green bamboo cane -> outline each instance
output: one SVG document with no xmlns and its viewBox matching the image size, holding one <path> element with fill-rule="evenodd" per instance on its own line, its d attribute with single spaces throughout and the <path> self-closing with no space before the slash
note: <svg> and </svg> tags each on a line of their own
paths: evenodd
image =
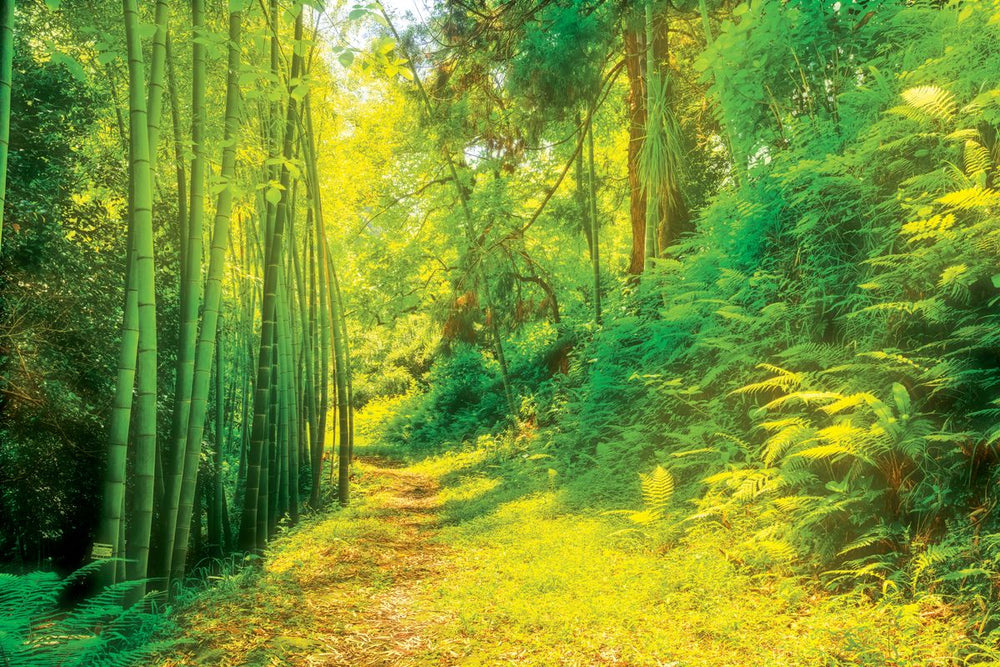
<svg viewBox="0 0 1000 667">
<path fill-rule="evenodd" d="M 239 130 L 240 98 L 239 82 L 240 64 L 241 12 L 237 11 L 229 14 L 229 32 L 228 69 L 223 156 L 221 171 L 222 188 L 219 192 L 214 220 L 208 272 L 205 282 L 201 325 L 191 371 L 192 383 L 189 405 L 190 414 L 186 421 L 188 432 L 185 440 L 187 444 L 180 492 L 171 577 L 176 580 L 183 576 L 188 547 L 184 527 L 188 525 L 193 489 L 193 477 L 197 471 L 206 419 L 213 358 L 217 342 L 222 298 L 222 280 L 224 276 L 231 221 L 237 145 Z"/>
<path fill-rule="evenodd" d="M 150 538 L 152 529 L 156 448 L 157 336 L 155 298 L 155 280 L 152 217 L 152 181 L 149 166 L 149 147 L 145 97 L 143 93 L 145 75 L 136 0 L 123 0 L 123 6 L 129 70 L 130 144 L 130 169 L 133 184 L 129 206 L 134 228 L 138 322 L 138 364 L 137 419 L 132 512 L 127 543 L 128 575 L 131 580 L 146 580 L 148 569 Z M 141 596 L 145 589 L 144 583 L 133 589 L 132 597 Z"/>
<path fill-rule="evenodd" d="M 318 507 L 320 502 L 320 487 L 322 476 L 322 457 L 326 447 L 327 415 L 330 403 L 329 390 L 329 362 L 331 350 L 330 332 L 328 318 L 328 283 L 325 279 L 328 249 L 325 234 L 321 195 L 319 187 L 315 145 L 315 137 L 309 97 L 305 100 L 306 133 L 308 140 L 305 144 L 305 152 L 309 190 L 311 196 L 316 238 L 316 257 L 318 296 L 319 359 L 320 365 L 318 376 L 320 387 L 317 410 L 318 416 L 316 443 L 312 458 L 314 467 L 313 476 L 313 488 L 310 501 L 314 508 Z"/>
<path fill-rule="evenodd" d="M 292 158 L 298 106 L 295 96 L 289 93 L 284 128 L 281 175 L 281 198 L 276 209 L 275 221 L 269 245 L 266 250 L 267 259 L 264 272 L 264 289 L 262 305 L 262 325 L 260 349 L 258 357 L 258 385 L 255 395 L 253 432 L 250 451 L 249 475 L 260 475 L 262 456 L 267 433 L 266 416 L 270 407 L 271 368 L 273 359 L 273 347 L 276 336 L 276 302 L 278 277 L 283 247 L 284 227 L 288 213 L 291 179 L 291 174 L 288 166 Z M 260 518 L 256 516 L 259 488 L 255 490 L 253 483 L 248 481 L 244 517 L 241 527 L 241 548 L 249 550 L 261 547 L 267 536 L 254 535 L 255 531 L 247 522 L 252 515 L 256 525 L 260 525 Z M 301 49 L 294 49 L 288 93 L 292 92 L 292 84 L 298 80 L 302 66 Z M 296 19 L 295 34 L 296 43 L 300 43 L 302 38 L 302 10 Z M 251 501 L 255 509 L 250 510 Z"/>
<path fill-rule="evenodd" d="M 115 393 L 110 421 L 108 454 L 105 477 L 101 517 L 95 542 L 103 548 L 110 545 L 112 558 L 123 559 L 123 514 L 126 492 L 126 483 L 128 444 L 136 371 L 139 332 L 135 253 L 133 248 L 134 224 L 129 224 L 125 270 L 126 274 L 121 343 L 119 347 Z M 116 563 L 102 570 L 101 580 L 104 585 L 116 583 L 118 579 L 118 568 Z M 99 554 L 99 549 L 95 549 L 95 554 Z"/>
<path fill-rule="evenodd" d="M 183 520 L 179 513 L 183 485 L 195 483 L 184 478 L 187 474 L 187 440 L 194 367 L 202 270 L 205 168 L 206 83 L 205 24 L 205 0 L 192 0 L 192 140 L 194 155 L 191 163 L 190 178 L 189 216 L 184 264 L 185 268 L 180 291 L 180 318 L 171 432 L 171 457 L 166 466 L 166 490 L 163 526 L 164 572 L 174 581 L 176 571 L 183 571 L 184 563 L 173 564 L 179 534 L 185 533 L 190 524 L 190 514 Z M 197 464 L 192 474 L 197 475 Z"/>
</svg>

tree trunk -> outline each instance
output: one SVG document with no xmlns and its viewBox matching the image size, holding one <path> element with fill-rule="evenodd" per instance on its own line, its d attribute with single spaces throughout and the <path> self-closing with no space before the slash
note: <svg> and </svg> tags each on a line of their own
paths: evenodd
<svg viewBox="0 0 1000 667">
<path fill-rule="evenodd" d="M 218 195 L 212 238 L 208 273 L 204 287 L 204 305 L 199 336 L 191 370 L 192 387 L 185 407 L 191 412 L 183 425 L 189 430 L 185 437 L 186 449 L 182 474 L 176 528 L 177 532 L 172 560 L 176 561 L 170 575 L 176 579 L 182 577 L 187 549 L 187 536 L 184 530 L 193 492 L 193 476 L 197 470 L 206 419 L 212 367 L 218 333 L 222 294 L 222 285 L 228 244 L 235 172 L 236 152 L 239 129 L 240 93 L 239 89 L 241 14 L 233 11 L 229 16 L 229 46 L 223 158 L 221 172 L 222 188 Z M 194 190 L 192 178 L 192 199 Z"/>
<path fill-rule="evenodd" d="M 575 196 L 581 227 L 587 242 L 588 250 L 591 260 L 593 257 L 593 248 L 592 225 L 589 212 L 589 204 L 587 200 L 587 194 L 588 188 L 585 180 L 583 150 L 576 151 L 575 166 L 576 185 Z M 583 125 L 579 111 L 575 117 L 575 123 L 581 133 L 586 132 L 586 129 Z"/>
<path fill-rule="evenodd" d="M 628 273 L 636 275 L 643 273 L 645 265 L 645 220 L 646 198 L 639 174 L 639 154 L 645 132 L 646 116 L 646 99 L 642 57 L 645 47 L 644 35 L 640 33 L 637 13 L 633 10 L 626 18 L 626 24 L 624 28 L 624 39 L 626 67 L 629 84 L 628 102 L 629 114 L 628 174 L 630 197 L 630 216 L 632 236 L 631 255 Z"/>
<path fill-rule="evenodd" d="M 2 249 L 3 220 L 4 216 L 7 168 L 9 145 L 9 128 L 11 116 L 11 90 L 12 82 L 14 11 L 15 0 L 4 0 L 2 11 L 0 15 L 0 249 Z"/>
<path fill-rule="evenodd" d="M 140 39 L 136 0 L 123 0 L 129 70 L 130 144 L 130 171 L 132 184 L 129 209 L 135 246 L 138 323 L 138 383 L 137 400 L 138 408 L 135 447 L 133 498 L 127 547 L 129 579 L 137 581 L 145 580 L 148 573 L 150 537 L 152 528 L 156 450 L 157 335 L 155 297 L 155 282 L 152 216 L 152 181 L 149 166 L 149 149 L 146 102 L 143 92 L 145 73 Z M 131 597 L 136 600 L 144 594 L 145 583 L 134 588 Z"/>
<path fill-rule="evenodd" d="M 166 495 L 163 516 L 165 574 L 174 580 L 176 571 L 183 574 L 185 562 L 173 564 L 178 538 L 190 524 L 189 514 L 186 521 L 180 515 L 180 505 L 183 485 L 194 485 L 194 480 L 185 480 L 189 424 L 202 270 L 205 163 L 206 88 L 205 39 L 205 21 L 204 0 L 192 0 L 192 145 L 194 153 L 190 171 L 189 217 L 187 231 L 187 247 L 183 250 L 185 270 L 181 283 L 180 298 L 180 327 L 178 343 L 171 434 L 171 454 L 167 467 Z"/>
<path fill-rule="evenodd" d="M 594 158 L 594 149 L 593 126 L 592 121 L 588 128 L 589 158 L 589 190 L 590 212 L 589 218 L 591 223 L 593 283 L 594 294 L 595 322 L 600 325 L 602 320 L 601 295 L 600 261 L 599 246 L 599 231 L 596 200 L 596 182 Z"/>
</svg>

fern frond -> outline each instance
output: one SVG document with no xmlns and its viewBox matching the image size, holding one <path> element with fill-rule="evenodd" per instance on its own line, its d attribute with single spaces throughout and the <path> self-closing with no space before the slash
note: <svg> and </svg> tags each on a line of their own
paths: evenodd
<svg viewBox="0 0 1000 667">
<path fill-rule="evenodd" d="M 910 88 L 902 92 L 901 96 L 908 106 L 918 110 L 927 115 L 939 120 L 950 120 L 955 114 L 957 107 L 954 97 L 951 93 L 937 86 L 928 85 Z"/>
<path fill-rule="evenodd" d="M 838 556 L 844 556 L 853 552 L 867 549 L 886 540 L 887 536 L 885 530 L 879 527 L 850 542 L 838 551 Z"/>
<path fill-rule="evenodd" d="M 646 509 L 654 514 L 661 515 L 668 506 L 674 491 L 674 481 L 672 475 L 664 468 L 658 465 L 650 474 L 640 474 L 642 493 Z"/>
<path fill-rule="evenodd" d="M 780 367 L 769 363 L 761 363 L 757 365 L 757 369 L 767 370 L 774 373 L 778 376 L 796 379 L 801 379 L 801 374 Z"/>
<path fill-rule="evenodd" d="M 982 139 L 979 131 L 973 128 L 962 128 L 945 135 L 944 139 L 950 141 L 962 142 L 963 144 L 968 141 L 978 142 Z"/>
<path fill-rule="evenodd" d="M 771 486 L 773 480 L 773 476 L 763 472 L 746 476 L 742 481 L 733 495 L 734 500 L 741 502 L 747 502 L 755 499 L 767 492 Z"/>
<path fill-rule="evenodd" d="M 763 406 L 766 409 L 770 410 L 781 407 L 791 402 L 798 401 L 806 405 L 827 401 L 835 401 L 844 398 L 842 394 L 834 392 L 816 391 L 800 391 L 787 394 L 771 401 Z"/>
<path fill-rule="evenodd" d="M 1000 204 L 1000 193 L 990 188 L 975 186 L 946 194 L 936 200 L 939 203 L 962 210 L 989 208 Z"/>
<path fill-rule="evenodd" d="M 770 560 L 782 563 L 790 563 L 794 561 L 798 555 L 795 547 L 786 541 L 777 539 L 767 539 L 763 540 L 755 540 L 753 545 L 765 554 Z"/>
<path fill-rule="evenodd" d="M 828 459 L 836 461 L 848 456 L 852 456 L 856 453 L 852 448 L 840 442 L 814 446 L 802 451 L 796 452 L 791 456 L 812 460 L 824 460 Z"/>
<path fill-rule="evenodd" d="M 799 423 L 791 424 L 779 431 L 765 442 L 763 458 L 766 465 L 773 465 L 790 449 L 794 446 L 803 444 L 810 441 L 814 433 L 813 429 L 800 420 L 795 420 Z"/>
<path fill-rule="evenodd" d="M 846 396 L 828 405 L 819 408 L 824 412 L 830 415 L 834 415 L 854 408 L 864 404 L 868 404 L 872 401 L 877 399 L 874 395 L 866 392 L 862 392 Z"/>
<path fill-rule="evenodd" d="M 919 371 L 923 371 L 926 369 L 915 361 L 892 350 L 877 350 L 873 351 L 858 353 L 857 356 L 882 361 L 891 361 L 897 364 L 910 367 Z"/>
<path fill-rule="evenodd" d="M 928 219 L 909 222 L 904 224 L 901 229 L 901 233 L 908 236 L 908 242 L 912 243 L 935 238 L 950 238 L 954 236 L 951 231 L 956 221 L 955 216 L 951 213 L 943 215 L 936 215 Z"/>
<path fill-rule="evenodd" d="M 762 422 L 759 426 L 762 428 L 771 432 L 780 431 L 791 426 L 805 426 L 808 422 L 804 419 L 800 417 L 793 417 L 789 418 Z"/>
<path fill-rule="evenodd" d="M 983 146 L 978 142 L 970 139 L 965 141 L 963 153 L 963 159 L 965 174 L 971 176 L 980 172 L 986 172 L 991 168 L 992 164 L 991 157 L 988 149 Z"/>
<path fill-rule="evenodd" d="M 776 374 L 774 376 L 765 380 L 747 385 L 734 390 L 729 394 L 748 394 L 752 395 L 761 393 L 768 390 L 775 389 L 783 391 L 787 391 L 792 388 L 800 385 L 804 378 L 803 374 L 790 371 L 781 368 L 770 364 L 763 363 L 758 365 L 757 368 L 769 371 Z"/>
</svg>

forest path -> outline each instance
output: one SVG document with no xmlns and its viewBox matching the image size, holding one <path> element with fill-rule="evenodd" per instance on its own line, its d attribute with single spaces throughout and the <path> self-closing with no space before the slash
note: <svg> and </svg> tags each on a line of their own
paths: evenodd
<svg viewBox="0 0 1000 667">
<path fill-rule="evenodd" d="M 948 614 L 911 604 L 903 614 L 897 607 L 869 605 L 855 596 L 831 597 L 810 579 L 750 566 L 729 555 L 734 537 L 715 525 L 692 531 L 683 511 L 657 525 L 638 529 L 620 516 L 576 505 L 555 482 L 550 461 L 491 446 L 437 455 L 406 466 L 390 459 L 365 454 L 356 467 L 352 504 L 309 516 L 274 540 L 260 568 L 236 568 L 186 604 L 178 612 L 180 643 L 160 665 L 413 667 L 517 665 L 547 667 L 778 667 L 858 664 L 892 666 L 952 663 L 927 661 L 928 656 L 950 656 L 960 635 Z"/>
<path fill-rule="evenodd" d="M 440 574 L 446 564 L 445 547 L 432 541 L 439 518 L 439 482 L 429 475 L 410 471 L 391 458 L 365 455 L 357 463 L 359 482 L 352 507 L 308 520 L 273 543 L 263 571 L 257 579 L 239 574 L 224 580 L 180 615 L 185 636 L 193 637 L 182 653 L 163 665 L 409 665 L 433 652 L 427 630 L 439 619 L 435 614 L 419 613 L 414 604 L 415 590 Z"/>
<path fill-rule="evenodd" d="M 356 614 L 350 623 L 334 627 L 331 635 L 314 637 L 324 643 L 324 648 L 305 657 L 304 665 L 407 665 L 419 656 L 433 652 L 427 630 L 437 619 L 419 614 L 414 601 L 416 589 L 439 574 L 446 565 L 445 547 L 431 541 L 439 519 L 439 483 L 429 476 L 405 470 L 399 462 L 383 457 L 365 457 L 361 460 L 369 476 L 374 477 L 380 489 L 370 497 L 372 510 L 396 531 L 373 531 L 360 535 L 347 559 L 340 558 L 332 565 L 358 573 L 356 578 L 348 578 L 335 585 L 346 590 L 323 591 L 323 596 L 336 604 L 328 606 L 330 617 L 335 617 L 343 610 L 338 601 L 342 593 L 358 602 L 357 585 L 369 575 L 366 589 L 374 594 L 356 608 Z M 371 570 L 374 565 L 377 576 Z"/>
</svg>

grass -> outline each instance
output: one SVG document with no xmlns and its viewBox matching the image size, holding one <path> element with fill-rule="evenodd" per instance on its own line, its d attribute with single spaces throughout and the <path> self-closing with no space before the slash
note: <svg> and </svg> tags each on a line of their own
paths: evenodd
<svg viewBox="0 0 1000 667">
<path fill-rule="evenodd" d="M 821 592 L 813 580 L 754 572 L 729 561 L 709 532 L 663 544 L 658 538 L 680 532 L 670 525 L 638 532 L 617 517 L 568 512 L 559 492 L 542 489 L 514 498 L 524 486 L 507 480 L 526 475 L 523 464 L 489 474 L 467 465 L 470 453 L 441 458 L 428 468 L 454 478 L 441 494 L 444 524 L 436 538 L 451 554 L 446 574 L 423 592 L 427 608 L 450 619 L 438 629 L 442 641 L 464 658 L 463 664 L 612 665 L 891 665 L 946 664 L 963 639 L 941 606 L 875 606 L 861 598 L 833 597 Z M 448 459 L 464 467 L 461 475 L 447 469 Z M 536 472 L 534 488 L 543 489 L 545 480 Z"/>
<path fill-rule="evenodd" d="M 561 491 L 551 485 L 544 462 L 502 457 L 483 448 L 440 455 L 397 468 L 389 461 L 371 457 L 361 464 L 355 505 L 308 518 L 273 542 L 262 568 L 231 576 L 193 601 L 179 616 L 189 644 L 161 664 L 499 665 L 783 665 L 948 665 L 963 643 L 960 620 L 942 603 L 876 605 L 861 597 L 831 596 L 812 579 L 753 569 L 727 558 L 720 536 L 710 531 L 691 532 L 675 518 L 637 530 L 620 516 L 569 510 Z"/>
</svg>

